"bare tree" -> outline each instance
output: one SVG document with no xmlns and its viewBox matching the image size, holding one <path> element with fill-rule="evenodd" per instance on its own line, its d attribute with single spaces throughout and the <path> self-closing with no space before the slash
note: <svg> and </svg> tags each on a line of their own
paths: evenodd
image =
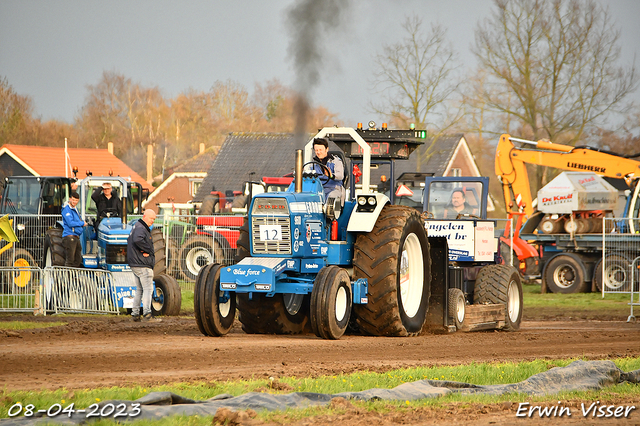
<svg viewBox="0 0 640 426">
<path fill-rule="evenodd" d="M 635 64 L 628 67 L 617 65 L 620 58 L 619 33 L 608 11 L 592 0 L 495 0 L 496 9 L 492 16 L 476 28 L 475 53 L 483 70 L 487 73 L 488 77 L 478 94 L 484 105 L 496 113 L 514 118 L 525 126 L 525 131 L 535 139 L 545 138 L 572 144 L 581 139 L 587 129 L 603 121 L 609 114 L 624 111 L 627 107 L 624 102 L 638 85 Z"/>
<path fill-rule="evenodd" d="M 28 97 L 17 94 L 6 78 L 0 78 L 0 145 L 7 143 L 29 143 L 28 139 L 29 128 L 32 121 L 32 100 Z"/>
<path fill-rule="evenodd" d="M 458 120 L 460 116 L 457 112 L 450 117 L 447 101 L 451 99 L 460 83 L 454 72 L 458 68 L 457 55 L 446 38 L 446 30 L 438 25 L 432 25 L 426 35 L 422 30 L 422 19 L 410 16 L 402 25 L 407 36 L 400 42 L 385 46 L 381 54 L 376 55 L 375 61 L 378 68 L 375 74 L 375 82 L 382 95 L 383 100 L 381 104 L 370 104 L 374 112 L 391 117 L 396 124 L 408 126 L 411 122 L 419 129 L 425 129 L 435 132 L 445 130 Z"/>
</svg>

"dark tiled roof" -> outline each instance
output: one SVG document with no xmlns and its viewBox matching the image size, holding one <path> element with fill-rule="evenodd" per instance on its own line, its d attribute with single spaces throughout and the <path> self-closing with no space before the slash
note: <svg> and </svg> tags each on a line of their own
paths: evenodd
<svg viewBox="0 0 640 426">
<path fill-rule="evenodd" d="M 294 168 L 295 149 L 302 149 L 307 140 L 302 142 L 296 139 L 292 133 L 233 133 L 228 135 L 215 159 L 208 169 L 207 175 L 193 201 L 201 203 L 214 187 L 216 191 L 237 190 L 242 190 L 243 182 L 251 180 L 258 181 L 264 176 L 273 177 L 280 177 L 292 172 Z M 249 175 L 252 171 L 255 175 Z"/>
<path fill-rule="evenodd" d="M 294 168 L 294 157 L 295 149 L 302 149 L 308 140 L 298 141 L 291 133 L 233 133 L 228 135 L 219 152 L 209 169 L 207 175 L 193 201 L 200 202 L 208 195 L 213 188 L 218 191 L 235 190 L 241 190 L 243 182 L 250 180 L 260 180 L 263 176 L 278 177 L 292 172 Z M 424 172 L 431 173 L 436 176 L 442 176 L 452 158 L 454 152 L 464 134 L 455 134 L 438 138 L 432 154 L 427 161 L 424 154 L 431 143 L 433 139 L 426 139 L 425 144 L 413 153 L 408 160 L 396 160 L 395 165 L 395 173 L 396 178 L 405 172 Z M 388 174 L 388 167 L 384 166 L 377 169 L 373 169 L 371 175 L 371 183 L 375 185 L 379 182 L 381 174 Z M 250 177 L 249 172 L 256 172 Z M 419 167 L 418 156 L 421 156 Z"/>
<path fill-rule="evenodd" d="M 210 168 L 220 148 L 218 147 L 210 147 L 210 148 L 173 168 L 169 174 L 177 172 L 183 173 L 188 172 L 207 172 Z"/>
</svg>

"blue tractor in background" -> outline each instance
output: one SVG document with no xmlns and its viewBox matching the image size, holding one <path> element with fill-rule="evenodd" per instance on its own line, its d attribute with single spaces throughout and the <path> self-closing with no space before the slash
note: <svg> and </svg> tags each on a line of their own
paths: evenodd
<svg viewBox="0 0 640 426">
<path fill-rule="evenodd" d="M 113 277 L 111 291 L 115 292 L 117 307 L 131 309 L 136 288 L 134 276 L 127 262 L 127 241 L 133 223 L 128 223 L 128 214 L 141 213 L 142 192 L 139 184 L 129 182 L 120 177 L 98 177 L 90 176 L 78 182 L 78 191 L 80 195 L 80 201 L 77 206 L 81 217 L 88 224 L 84 228 L 81 238 L 83 267 L 87 269 L 98 269 L 111 272 Z M 161 228 L 153 227 L 151 232 L 155 251 L 154 284 L 152 303 L 152 311 L 154 315 L 179 315 L 181 303 L 181 290 L 175 278 L 166 274 L 165 245 Z M 56 227 L 49 229 L 45 237 L 43 267 L 65 266 L 65 255 L 62 243 L 62 229 L 59 222 Z M 119 217 L 114 211 L 106 210 L 101 218 L 97 218 L 97 208 L 91 196 L 95 191 L 100 191 L 104 182 L 111 183 L 115 194 L 121 197 L 123 209 Z M 136 190 L 131 192 L 132 186 Z M 132 197 L 132 192 L 137 196 Z"/>
<path fill-rule="evenodd" d="M 475 301 L 465 293 L 449 302 L 451 285 L 457 285 L 460 292 L 463 283 L 449 277 L 463 278 L 455 261 L 451 261 L 448 245 L 449 235 L 428 236 L 421 212 L 409 206 L 393 205 L 386 194 L 373 191 L 370 181 L 372 157 L 377 160 L 405 160 L 423 141 L 426 131 L 377 129 L 372 121 L 368 128 L 324 128 L 307 143 L 303 159 L 301 150 L 296 152 L 294 180 L 286 191 L 255 195 L 249 207 L 247 221 L 240 231 L 236 264 L 228 266 L 213 263 L 202 268 L 195 283 L 194 310 L 197 324 L 203 335 L 218 336 L 229 333 L 237 313 L 243 329 L 246 333 L 295 334 L 310 331 L 324 339 L 339 339 L 349 327 L 363 334 L 389 336 L 412 336 L 427 331 L 452 331 L 463 326 L 468 304 Z M 339 155 L 362 165 L 359 185 L 351 175 L 350 189 L 345 197 L 325 199 L 320 177 L 312 157 L 314 138 L 326 138 L 342 151 Z M 485 315 L 475 315 L 484 322 L 482 327 L 518 329 L 521 312 L 505 327 L 505 304 L 479 300 L 484 304 L 490 304 L 496 309 Z M 504 270 L 497 280 L 516 279 L 520 310 L 522 294 L 517 272 Z M 492 255 L 479 263 L 493 265 L 498 258 Z M 489 242 L 494 254 L 498 243 L 495 239 Z M 349 175 L 351 167 L 344 167 Z"/>
</svg>

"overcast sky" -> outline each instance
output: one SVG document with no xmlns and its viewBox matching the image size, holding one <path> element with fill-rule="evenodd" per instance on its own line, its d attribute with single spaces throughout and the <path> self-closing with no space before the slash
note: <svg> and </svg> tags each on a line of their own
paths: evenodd
<svg viewBox="0 0 640 426">
<path fill-rule="evenodd" d="M 87 85 L 96 84 L 105 70 L 115 71 L 145 86 L 158 86 L 166 97 L 172 97 L 189 88 L 206 91 L 218 80 L 234 79 L 252 92 L 255 84 L 277 78 L 286 85 L 293 87 L 295 79 L 293 64 L 288 51 L 291 40 L 286 23 L 287 10 L 297 3 L 291 0 L 182 1 L 146 0 L 0 0 L 0 79 L 5 76 L 18 94 L 31 96 L 36 114 L 44 120 L 56 119 L 72 123 L 84 101 Z M 444 26 L 464 65 L 472 68 L 476 61 L 471 53 L 476 23 L 490 15 L 493 2 L 486 0 L 370 0 L 355 0 L 343 26 L 324 38 L 325 49 L 319 84 L 310 94 L 314 105 L 322 105 L 337 113 L 346 125 L 382 119 L 367 112 L 369 102 L 376 96 L 372 91 L 373 59 L 384 44 L 398 41 L 402 36 L 401 24 L 406 16 L 417 15 L 426 23 L 437 22 Z M 626 64 L 630 64 L 640 50 L 640 0 L 611 0 L 605 2 L 622 30 L 621 41 Z"/>
</svg>

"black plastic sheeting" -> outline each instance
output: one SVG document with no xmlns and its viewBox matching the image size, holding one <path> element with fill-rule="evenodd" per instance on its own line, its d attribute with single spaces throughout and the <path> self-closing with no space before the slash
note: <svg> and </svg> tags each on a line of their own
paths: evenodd
<svg viewBox="0 0 640 426">
<path fill-rule="evenodd" d="M 382 389 L 376 388 L 358 392 L 346 392 L 332 395 L 306 392 L 296 392 L 284 395 L 251 392 L 240 396 L 222 395 L 203 401 L 196 401 L 168 392 L 153 392 L 135 401 L 116 400 L 100 402 L 100 408 L 106 407 L 109 412 L 109 403 L 115 407 L 124 403 L 126 408 L 120 411 L 124 414 L 132 413 L 131 403 L 140 403 L 140 413 L 134 417 L 125 416 L 116 418 L 119 422 L 142 419 L 157 419 L 174 415 L 214 415 L 218 409 L 224 407 L 234 410 L 280 410 L 328 405 L 333 397 L 342 397 L 346 399 L 366 401 L 375 400 L 392 400 L 411 401 L 442 396 L 453 393 L 468 394 L 502 395 L 512 393 L 519 393 L 534 396 L 557 394 L 562 391 L 574 391 L 597 390 L 623 382 L 638 384 L 640 380 L 640 370 L 629 372 L 623 372 L 610 361 L 575 361 L 565 367 L 557 367 L 530 377 L 519 383 L 483 386 L 457 382 L 432 380 L 423 380 L 403 384 L 392 389 Z M 36 425 L 46 423 L 66 424 L 73 425 L 91 421 L 99 417 L 87 418 L 85 414 L 75 414 L 70 419 L 67 415 L 54 417 L 28 417 L 20 416 L 0 420 L 0 426 L 21 425 Z"/>
</svg>

